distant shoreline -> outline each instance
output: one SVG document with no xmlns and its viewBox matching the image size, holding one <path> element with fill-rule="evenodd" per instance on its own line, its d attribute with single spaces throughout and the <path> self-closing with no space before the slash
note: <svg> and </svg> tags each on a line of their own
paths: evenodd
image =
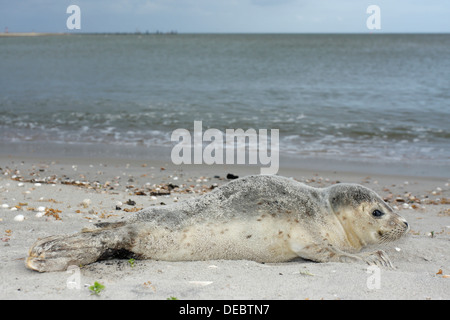
<svg viewBox="0 0 450 320">
<path fill-rule="evenodd" d="M 25 37 L 44 36 L 54 36 L 71 35 L 67 33 L 41 33 L 31 32 L 29 33 L 0 33 L 0 37 Z"/>
<path fill-rule="evenodd" d="M 58 33 L 32 32 L 0 33 L 0 37 L 24 37 L 47 36 L 60 36 L 83 35 L 141 35 L 139 36 L 148 35 L 395 35 L 450 35 L 450 33 L 446 32 L 442 33 L 219 33 L 207 33 L 209 32 L 201 33 L 195 33 L 197 32 L 189 33 L 179 33 L 176 31 L 163 32 L 159 31 L 154 32 L 150 32 L 87 32 L 65 33 Z"/>
</svg>

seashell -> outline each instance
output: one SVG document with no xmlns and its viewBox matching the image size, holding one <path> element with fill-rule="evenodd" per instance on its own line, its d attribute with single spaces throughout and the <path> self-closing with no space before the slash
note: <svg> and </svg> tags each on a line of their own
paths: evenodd
<svg viewBox="0 0 450 320">
<path fill-rule="evenodd" d="M 189 283 L 197 286 L 207 286 L 213 283 L 212 281 L 189 281 Z"/>
<path fill-rule="evenodd" d="M 85 208 L 89 207 L 91 205 L 92 201 L 89 199 L 84 199 L 82 202 L 82 206 Z"/>
</svg>

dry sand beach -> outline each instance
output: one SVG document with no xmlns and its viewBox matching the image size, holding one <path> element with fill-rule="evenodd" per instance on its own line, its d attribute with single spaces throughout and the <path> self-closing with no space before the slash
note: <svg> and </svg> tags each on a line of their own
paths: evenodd
<svg viewBox="0 0 450 320">
<path fill-rule="evenodd" d="M 93 223 L 100 221 L 113 221 L 148 206 L 168 204 L 205 193 L 229 181 L 226 177 L 229 172 L 239 176 L 259 173 L 259 168 L 246 166 L 209 166 L 203 165 L 179 166 L 158 161 L 79 159 L 54 159 L 1 156 L 0 161 L 0 270 L 1 283 L 0 299 L 166 299 L 172 297 L 180 299 L 420 299 L 450 299 L 450 177 L 422 177 L 281 168 L 278 174 L 318 187 L 325 187 L 338 182 L 359 183 L 376 191 L 410 223 L 411 231 L 403 240 L 383 245 L 395 266 L 395 270 L 381 269 L 379 287 L 375 285 L 365 264 L 316 263 L 299 259 L 288 263 L 264 264 L 248 261 L 206 261 L 184 262 L 144 261 L 109 260 L 95 263 L 71 272 L 38 273 L 25 268 L 24 261 L 28 250 L 36 239 L 51 235 L 77 232 Z M 99 296 L 93 295 L 89 289 L 96 281 L 106 286 Z"/>
</svg>

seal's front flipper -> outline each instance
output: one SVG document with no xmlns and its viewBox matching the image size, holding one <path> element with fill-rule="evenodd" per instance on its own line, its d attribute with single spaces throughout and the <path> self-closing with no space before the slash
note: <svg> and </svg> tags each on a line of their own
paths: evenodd
<svg viewBox="0 0 450 320">
<path fill-rule="evenodd" d="M 395 269 L 392 263 L 386 253 L 381 250 L 377 250 L 379 251 L 367 253 L 351 254 L 343 252 L 338 253 L 339 261 L 344 262 L 352 262 L 356 260 L 363 261 L 369 265 L 375 265 L 379 267 L 382 267 L 390 269 Z"/>
<path fill-rule="evenodd" d="M 369 253 L 365 253 L 361 254 L 362 259 L 368 264 L 371 265 L 375 265 L 381 267 L 385 267 L 391 269 L 395 269 L 391 261 L 387 255 L 383 250 L 379 250 L 374 252 Z"/>
<path fill-rule="evenodd" d="M 129 234 L 125 228 L 120 228 L 113 230 L 100 230 L 88 232 L 83 232 L 72 235 L 51 236 L 36 241 L 29 251 L 29 255 L 25 263 L 27 268 L 41 272 L 60 271 L 65 271 L 71 264 L 76 266 L 85 265 L 101 260 L 118 257 L 124 257 L 132 254 L 130 250 L 129 241 Z"/>
<path fill-rule="evenodd" d="M 364 262 L 370 265 L 374 265 L 394 269 L 393 265 L 389 258 L 384 251 L 380 250 L 375 252 L 354 254 L 345 252 L 331 246 L 326 247 L 319 245 L 296 246 L 291 243 L 291 247 L 299 257 L 317 262 Z"/>
</svg>

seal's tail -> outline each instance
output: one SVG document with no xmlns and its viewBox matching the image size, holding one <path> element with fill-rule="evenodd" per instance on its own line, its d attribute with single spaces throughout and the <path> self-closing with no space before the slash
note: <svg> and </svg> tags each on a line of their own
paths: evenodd
<svg viewBox="0 0 450 320">
<path fill-rule="evenodd" d="M 110 258 L 118 258 L 137 257 L 134 253 L 130 251 L 131 245 L 130 233 L 128 232 L 128 228 L 118 225 L 113 227 L 111 226 L 90 230 L 84 230 L 80 233 L 69 235 L 50 236 L 39 240 L 35 242 L 29 251 L 29 255 L 25 263 L 27 268 L 41 272 L 59 271 L 63 271 L 72 265 L 79 266 L 89 264 L 99 260 L 104 260 Z"/>
</svg>

